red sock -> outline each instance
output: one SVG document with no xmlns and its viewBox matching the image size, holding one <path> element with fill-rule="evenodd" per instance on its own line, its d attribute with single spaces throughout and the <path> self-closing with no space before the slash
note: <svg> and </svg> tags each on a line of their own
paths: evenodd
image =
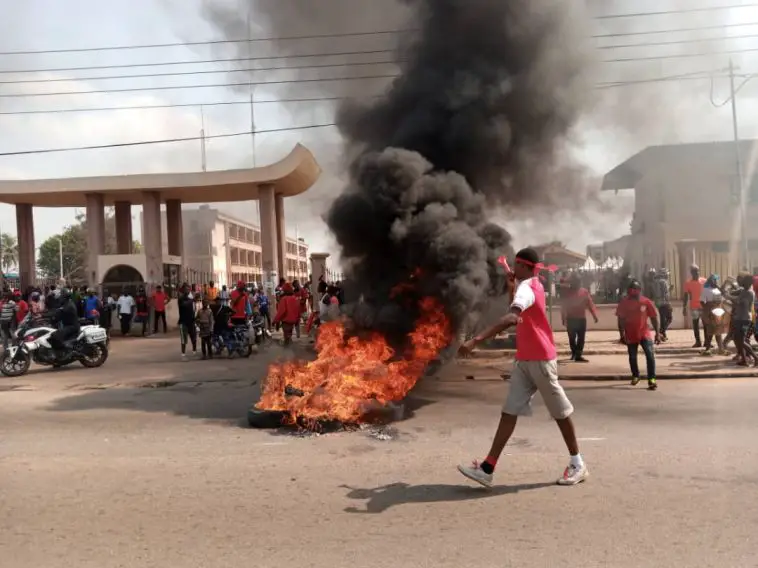
<svg viewBox="0 0 758 568">
<path fill-rule="evenodd" d="M 493 472 L 495 468 L 497 463 L 497 457 L 488 456 L 480 466 L 484 472 L 489 474 Z"/>
</svg>

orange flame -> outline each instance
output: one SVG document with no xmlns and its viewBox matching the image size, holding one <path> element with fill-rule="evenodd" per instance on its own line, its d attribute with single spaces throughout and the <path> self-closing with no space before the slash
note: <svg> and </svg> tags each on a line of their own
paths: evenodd
<svg viewBox="0 0 758 568">
<path fill-rule="evenodd" d="M 276 411 L 285 411 L 293 423 L 299 418 L 306 421 L 333 420 L 349 423 L 361 422 L 370 411 L 391 402 L 403 399 L 417 382 L 428 365 L 449 342 L 451 335 L 450 324 L 439 302 L 432 298 L 425 298 L 420 303 L 421 313 L 414 330 L 409 335 L 409 346 L 404 354 L 396 354 L 381 335 L 374 333 L 366 337 L 349 337 L 346 341 L 343 322 L 327 322 L 320 327 L 316 348 L 318 353 L 316 360 L 309 362 L 299 361 L 271 364 L 257 408 Z M 304 392 L 304 396 L 287 396 L 284 389 L 289 386 Z"/>
</svg>

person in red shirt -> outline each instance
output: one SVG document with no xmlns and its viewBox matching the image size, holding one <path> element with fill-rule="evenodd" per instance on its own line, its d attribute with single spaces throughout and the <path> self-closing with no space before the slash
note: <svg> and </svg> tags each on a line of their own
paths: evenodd
<svg viewBox="0 0 758 568">
<path fill-rule="evenodd" d="M 619 331 L 628 348 L 629 360 L 632 377 L 632 386 L 637 385 L 640 380 L 640 376 L 637 359 L 638 349 L 641 347 L 645 355 L 647 368 L 648 390 L 657 390 L 655 367 L 654 343 L 660 343 L 658 316 L 654 303 L 646 297 L 641 295 L 641 285 L 639 281 L 633 280 L 628 284 L 627 296 L 618 304 L 616 314 L 619 320 Z M 648 318 L 652 324 L 654 336 L 648 326 Z"/>
<path fill-rule="evenodd" d="M 233 325 L 244 325 L 247 321 L 247 305 L 249 300 L 245 282 L 240 280 L 237 283 L 236 289 L 232 291 L 230 298 L 230 306 L 233 312 L 230 320 Z"/>
<path fill-rule="evenodd" d="M 17 323 L 21 323 L 24 319 L 29 311 L 29 306 L 27 302 L 23 299 L 21 293 L 17 290 L 14 294 L 14 299 L 17 305 L 17 311 L 16 315 L 17 319 Z"/>
<path fill-rule="evenodd" d="M 282 294 L 280 299 L 277 304 L 277 311 L 272 323 L 275 325 L 281 323 L 283 332 L 285 346 L 291 344 L 294 327 L 299 324 L 302 314 L 300 301 L 299 297 L 294 294 L 294 289 L 291 283 L 285 282 L 282 286 Z"/>
<path fill-rule="evenodd" d="M 152 295 L 152 300 L 154 315 L 153 333 L 157 335 L 159 322 L 162 322 L 163 333 L 166 334 L 167 332 L 166 309 L 169 299 L 162 286 L 158 285 Z"/>
<path fill-rule="evenodd" d="M 571 352 L 571 360 L 587 364 L 588 360 L 583 357 L 583 352 L 587 327 L 586 312 L 590 311 L 595 323 L 599 323 L 594 303 L 588 290 L 581 286 L 581 276 L 574 272 L 568 280 L 568 285 L 564 288 L 561 298 L 561 309 L 562 321 L 568 333 Z"/>
<path fill-rule="evenodd" d="M 501 418 L 488 455 L 483 462 L 475 461 L 470 465 L 458 465 L 458 471 L 466 477 L 488 487 L 492 485 L 493 475 L 497 462 L 514 431 L 519 416 L 530 415 L 534 394 L 539 391 L 548 410 L 558 426 L 570 455 L 570 463 L 556 483 L 560 485 L 575 485 L 587 479 L 589 473 L 580 453 L 572 417 L 574 409 L 559 381 L 556 351 L 553 334 L 546 313 L 546 295 L 538 275 L 540 266 L 538 253 L 533 248 L 525 248 L 516 254 L 514 276 L 518 283 L 509 312 L 497 323 L 462 345 L 459 350 L 460 355 L 468 355 L 476 345 L 511 327 L 516 325 L 516 360 L 511 374 L 509 390 L 501 412 Z"/>
</svg>

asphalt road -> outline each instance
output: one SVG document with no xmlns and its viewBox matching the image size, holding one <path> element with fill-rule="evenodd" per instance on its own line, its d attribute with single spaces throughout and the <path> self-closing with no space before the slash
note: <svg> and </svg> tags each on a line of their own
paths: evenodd
<svg viewBox="0 0 758 568">
<path fill-rule="evenodd" d="M 496 380 L 464 381 L 465 368 L 449 367 L 440 379 L 426 380 L 407 405 L 411 417 L 395 425 L 396 438 L 383 442 L 362 431 L 305 437 L 242 428 L 239 421 L 257 392 L 262 360 L 181 363 L 159 343 L 123 343 L 100 373 L 81 370 L 31 375 L 23 380 L 0 382 L 0 568 L 58 568 L 287 566 L 352 568 L 605 566 L 616 568 L 648 566 L 756 567 L 758 512 L 758 417 L 758 383 L 754 380 L 661 381 L 658 393 L 617 383 L 571 381 L 565 384 L 577 409 L 576 420 L 591 479 L 570 489 L 553 485 L 568 460 L 557 429 L 538 402 L 534 418 L 522 420 L 500 466 L 492 492 L 473 486 L 456 472 L 456 463 L 482 457 L 489 445 L 507 384 Z M 147 363 L 152 354 L 165 354 L 164 359 Z"/>
</svg>

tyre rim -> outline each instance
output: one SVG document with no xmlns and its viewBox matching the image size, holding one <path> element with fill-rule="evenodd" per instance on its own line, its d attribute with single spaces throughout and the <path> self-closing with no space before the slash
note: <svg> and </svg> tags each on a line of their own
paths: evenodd
<svg viewBox="0 0 758 568">
<path fill-rule="evenodd" d="M 98 363 L 102 356 L 102 350 L 103 349 L 98 346 L 94 346 L 93 348 L 93 352 L 94 356 L 85 356 L 85 359 L 89 362 L 93 364 Z"/>
<path fill-rule="evenodd" d="M 14 372 L 18 370 L 22 370 L 26 365 L 26 359 L 15 359 L 9 356 L 4 358 L 2 364 L 5 369 L 11 372 Z"/>
</svg>

